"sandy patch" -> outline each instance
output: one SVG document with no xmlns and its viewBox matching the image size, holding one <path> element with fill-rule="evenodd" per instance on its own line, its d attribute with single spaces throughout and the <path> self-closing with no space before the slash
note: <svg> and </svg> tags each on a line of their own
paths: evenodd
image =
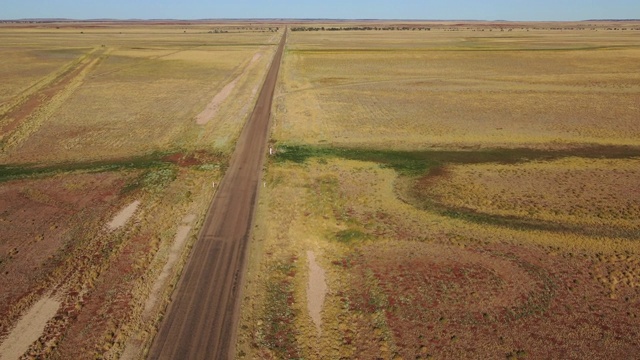
<svg viewBox="0 0 640 360">
<path fill-rule="evenodd" d="M 315 253 L 312 251 L 307 251 L 309 270 L 309 279 L 307 291 L 307 300 L 308 312 L 313 321 L 316 326 L 319 335 L 321 332 L 322 319 L 321 314 L 327 290 L 327 287 L 325 279 L 325 271 L 317 263 L 315 259 Z"/>
<path fill-rule="evenodd" d="M 214 97 L 204 110 L 196 117 L 196 123 L 199 125 L 203 125 L 207 123 L 214 117 L 218 110 L 220 106 L 227 98 L 235 87 L 240 77 L 238 77 L 225 86 L 219 93 L 214 96 Z"/>
<path fill-rule="evenodd" d="M 138 200 L 136 200 L 123 209 L 114 217 L 112 221 L 107 224 L 107 228 L 112 231 L 120 228 L 125 225 L 127 221 L 131 218 L 137 209 L 141 202 Z"/>
<path fill-rule="evenodd" d="M 196 220 L 196 214 L 189 214 L 184 217 L 176 233 L 173 244 L 169 252 L 168 258 L 160 274 L 156 279 L 147 298 L 142 315 L 144 321 L 148 321 L 154 313 L 153 311 L 162 295 L 162 290 L 169 280 L 180 257 L 188 239 L 188 235 L 192 227 L 192 223 Z M 142 350 L 142 343 L 135 334 L 129 339 L 119 360 L 131 360 L 140 358 L 140 354 Z"/>
<path fill-rule="evenodd" d="M 255 63 L 262 57 L 262 53 L 256 53 L 251 60 L 249 65 L 251 66 L 252 65 Z"/>
<path fill-rule="evenodd" d="M 252 58 L 250 62 L 242 73 L 232 81 L 228 84 L 217 94 L 214 97 L 204 110 L 196 116 L 196 123 L 199 125 L 203 125 L 208 123 L 217 113 L 222 103 L 226 100 L 237 84 L 240 78 L 247 73 L 256 62 L 263 56 L 261 52 L 255 54 Z"/>
<path fill-rule="evenodd" d="M 160 295 L 161 290 L 168 280 L 173 271 L 174 268 L 179 259 L 187 239 L 191 227 L 190 223 L 195 219 L 195 215 L 188 215 L 183 219 L 181 227 L 179 226 L 169 253 L 168 259 L 163 268 L 160 274 L 154 283 L 148 299 L 145 304 L 145 308 L 142 316 L 146 319 L 150 315 L 152 310 L 156 304 Z"/>
<path fill-rule="evenodd" d="M 189 214 L 184 217 L 182 221 L 184 225 L 185 224 L 189 224 L 193 222 L 196 218 L 196 215 L 194 214 Z"/>
<path fill-rule="evenodd" d="M 48 296 L 45 296 L 32 306 L 29 310 L 19 321 L 14 328 L 0 346 L 0 359 L 6 360 L 13 359 L 17 359 L 21 356 L 28 350 L 30 345 L 40 337 L 47 323 L 56 313 L 61 304 L 59 301 Z"/>
</svg>

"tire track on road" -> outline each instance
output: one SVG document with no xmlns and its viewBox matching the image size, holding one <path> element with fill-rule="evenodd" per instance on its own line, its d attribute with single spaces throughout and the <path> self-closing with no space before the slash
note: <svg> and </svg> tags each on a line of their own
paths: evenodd
<svg viewBox="0 0 640 360">
<path fill-rule="evenodd" d="M 253 111 L 240 136 L 229 167 L 209 208 L 205 222 L 174 292 L 170 304 L 149 352 L 149 359 L 225 359 L 234 357 L 237 326 L 239 317 L 239 293 L 245 267 L 246 248 L 249 237 L 267 143 L 271 106 L 287 33 L 286 28 L 279 45 Z"/>
</svg>

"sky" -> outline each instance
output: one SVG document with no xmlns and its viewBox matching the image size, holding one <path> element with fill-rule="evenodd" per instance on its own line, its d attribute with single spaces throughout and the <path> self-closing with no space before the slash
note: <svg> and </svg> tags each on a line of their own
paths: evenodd
<svg viewBox="0 0 640 360">
<path fill-rule="evenodd" d="M 107 0 L 103 1 L 87 0 L 0 0 L 0 19 L 47 18 L 94 19 L 101 18 L 124 19 L 184 19 L 223 18 L 320 18 L 343 19 L 418 19 L 441 20 L 502 20 L 525 21 L 563 21 L 597 19 L 640 19 L 640 0 L 394 0 L 223 0 Z"/>
</svg>

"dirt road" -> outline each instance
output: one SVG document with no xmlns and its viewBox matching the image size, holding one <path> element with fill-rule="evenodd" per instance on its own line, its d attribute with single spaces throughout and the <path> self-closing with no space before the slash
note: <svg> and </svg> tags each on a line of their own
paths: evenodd
<svg viewBox="0 0 640 360">
<path fill-rule="evenodd" d="M 172 300 L 149 354 L 149 359 L 225 359 L 234 357 L 236 331 L 239 307 L 239 290 L 244 270 L 246 246 L 248 241 L 266 149 L 271 105 L 286 37 L 285 30 L 253 112 L 241 134 L 228 169 L 211 204 L 199 238 L 195 244 L 173 296 Z"/>
</svg>

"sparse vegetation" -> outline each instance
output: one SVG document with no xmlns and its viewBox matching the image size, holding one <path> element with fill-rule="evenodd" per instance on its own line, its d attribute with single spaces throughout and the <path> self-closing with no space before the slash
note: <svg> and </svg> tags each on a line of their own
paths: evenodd
<svg viewBox="0 0 640 360">
<path fill-rule="evenodd" d="M 266 283 L 266 309 L 264 309 L 264 317 L 260 322 L 266 326 L 264 328 L 260 327 L 256 336 L 256 346 L 272 352 L 273 356 L 277 359 L 296 359 L 300 358 L 299 350 L 297 347 L 296 337 L 298 332 L 295 322 L 297 312 L 293 306 L 295 302 L 293 278 L 294 279 L 296 275 L 297 260 L 295 256 L 276 264 L 270 272 L 271 276 Z"/>
<path fill-rule="evenodd" d="M 45 293 L 61 303 L 56 315 L 49 320 L 38 341 L 23 345 L 29 358 L 118 358 L 130 342 L 134 358 L 143 353 L 153 336 L 160 311 L 166 306 L 169 291 L 183 260 L 175 260 L 156 290 L 151 288 L 164 266 L 177 233 L 188 225 L 186 249 L 195 237 L 214 191 L 211 182 L 219 182 L 226 168 L 234 144 L 255 97 L 254 90 L 261 82 L 276 34 L 268 30 L 224 28 L 225 38 L 207 34 L 211 27 L 205 24 L 190 26 L 188 33 L 171 25 L 139 26 L 75 24 L 33 26 L 4 24 L 0 26 L 0 53 L 3 59 L 0 89 L 0 294 L 0 342 L 6 337 L 20 318 Z M 196 124 L 195 117 L 232 78 L 237 80 L 232 99 L 221 105 L 217 115 L 204 126 Z M 140 205 L 122 227 L 110 229 L 106 226 L 123 207 L 135 201 Z M 151 295 L 155 300 L 144 315 L 145 302 Z M 175 257 L 185 259 L 181 247 Z"/>
<path fill-rule="evenodd" d="M 301 267 L 293 279 L 297 335 L 291 342 L 304 358 L 487 358 L 626 357 L 636 344 L 640 295 L 638 258 L 640 254 L 636 181 L 640 149 L 634 123 L 640 109 L 635 105 L 640 90 L 637 76 L 626 71 L 638 57 L 637 44 L 621 32 L 615 35 L 580 29 L 530 29 L 442 27 L 431 31 L 326 31 L 330 24 L 292 33 L 281 74 L 283 83 L 274 106 L 273 143 L 277 154 L 269 160 L 255 238 L 264 255 L 253 260 L 254 276 L 292 252 L 301 258 L 310 249 L 326 267 L 328 291 L 324 306 L 321 341 L 299 305 L 304 304 L 306 275 Z M 260 357 L 260 347 L 246 347 L 265 324 L 256 325 L 262 306 L 268 306 L 269 300 L 256 294 L 244 302 L 243 323 L 252 331 L 242 332 L 240 347 L 246 358 Z M 264 284 L 252 282 L 252 295 L 265 290 Z"/>
<path fill-rule="evenodd" d="M 640 350 L 640 216 L 638 184 L 640 157 L 640 65 L 636 22 L 552 23 L 335 23 L 301 22 L 289 36 L 272 111 L 272 155 L 265 166 L 242 296 L 238 359 L 466 358 L 626 358 Z M 240 130 L 250 111 L 283 26 L 230 24 L 72 24 L 0 24 L 0 132 L 0 341 L 8 334 L 24 312 L 48 293 L 61 307 L 26 353 L 31 358 L 110 358 L 142 356 L 149 345 L 179 271 L 201 225 L 207 205 L 225 171 Z M 311 251 L 325 274 L 327 290 L 319 329 L 306 308 L 310 278 L 306 258 Z M 122 208 L 133 203 L 135 211 L 120 228 L 106 226 Z M 196 117 L 224 90 L 211 118 L 198 124 Z M 178 232 L 184 234 L 184 247 L 174 247 Z"/>
<path fill-rule="evenodd" d="M 464 36 L 442 32 L 340 32 L 297 32 L 292 34 L 283 69 L 283 86 L 277 101 L 274 138 L 290 143 L 392 150 L 440 149 L 489 147 L 512 148 L 560 148 L 582 144 L 619 145 L 638 146 L 639 130 L 635 120 L 639 114 L 638 99 L 637 43 L 632 40 L 632 35 L 579 32 L 562 33 L 539 31 L 506 36 L 466 31 Z"/>
</svg>

